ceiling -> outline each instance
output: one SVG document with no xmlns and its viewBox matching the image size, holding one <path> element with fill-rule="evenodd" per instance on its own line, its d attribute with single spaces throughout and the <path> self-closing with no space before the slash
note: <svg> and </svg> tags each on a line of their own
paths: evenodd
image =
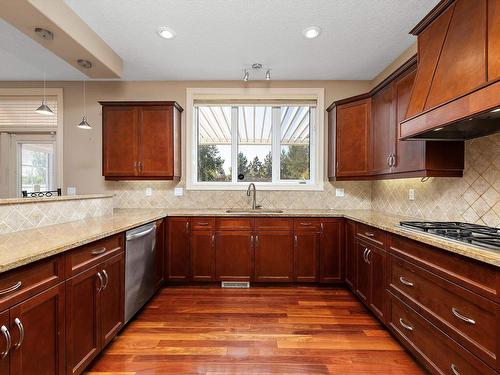
<svg viewBox="0 0 500 375">
<path fill-rule="evenodd" d="M 272 79 L 282 80 L 351 79 L 372 79 L 416 40 L 407 33 L 440 1 L 436 0 L 141 0 L 64 0 L 124 61 L 123 80 L 229 80 L 240 79 L 246 67 L 257 61 L 272 70 Z M 0 57 L 3 66 L 0 72 L 0 80 L 21 80 L 40 79 L 46 69 L 48 80 L 83 79 L 81 73 L 0 19 Z M 324 32 L 317 38 L 310 40 L 303 37 L 302 30 L 309 26 L 320 26 Z M 158 26 L 169 26 L 177 33 L 174 39 L 166 40 L 159 37 L 156 32 Z M 250 79 L 264 79 L 264 71 L 254 76 Z"/>
</svg>

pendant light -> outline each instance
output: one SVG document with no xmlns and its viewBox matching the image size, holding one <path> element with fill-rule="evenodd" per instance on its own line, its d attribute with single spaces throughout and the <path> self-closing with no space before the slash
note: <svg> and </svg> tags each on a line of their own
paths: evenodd
<svg viewBox="0 0 500 375">
<path fill-rule="evenodd" d="M 86 111 L 86 82 L 84 79 L 83 84 L 83 116 L 82 120 L 77 126 L 78 128 L 88 130 L 92 129 L 91 125 L 87 122 Z"/>
<path fill-rule="evenodd" d="M 47 115 L 55 115 L 55 114 L 46 103 L 46 74 L 44 71 L 43 91 L 43 99 L 41 105 L 34 111 L 37 113 Z"/>
</svg>

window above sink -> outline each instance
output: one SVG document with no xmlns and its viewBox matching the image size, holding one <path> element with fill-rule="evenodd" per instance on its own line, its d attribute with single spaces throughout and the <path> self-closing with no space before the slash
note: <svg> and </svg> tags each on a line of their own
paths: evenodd
<svg viewBox="0 0 500 375">
<path fill-rule="evenodd" d="M 323 190 L 323 106 L 324 89 L 188 89 L 187 134 L 187 181 L 186 188 L 190 190 L 245 190 L 250 182 L 255 183 L 260 190 Z"/>
</svg>

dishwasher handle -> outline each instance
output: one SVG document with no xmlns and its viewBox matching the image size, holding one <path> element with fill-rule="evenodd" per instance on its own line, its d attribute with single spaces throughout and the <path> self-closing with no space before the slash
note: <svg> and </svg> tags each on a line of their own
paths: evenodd
<svg viewBox="0 0 500 375">
<path fill-rule="evenodd" d="M 156 224 L 154 224 L 151 228 L 141 232 L 127 235 L 126 238 L 127 242 L 128 241 L 136 239 L 143 237 L 147 235 L 153 231 L 156 230 Z"/>
</svg>

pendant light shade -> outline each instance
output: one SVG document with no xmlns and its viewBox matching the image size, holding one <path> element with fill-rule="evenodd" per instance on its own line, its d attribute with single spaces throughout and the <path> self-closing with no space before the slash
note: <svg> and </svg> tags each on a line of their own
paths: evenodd
<svg viewBox="0 0 500 375">
<path fill-rule="evenodd" d="M 43 91 L 43 99 L 41 105 L 34 111 L 37 113 L 45 115 L 55 115 L 55 114 L 46 103 L 46 75 L 44 71 Z"/>
<path fill-rule="evenodd" d="M 92 126 L 87 122 L 86 111 L 86 81 L 83 81 L 83 115 L 82 120 L 77 126 L 78 128 L 87 130 L 91 130 L 92 128 Z"/>
</svg>

